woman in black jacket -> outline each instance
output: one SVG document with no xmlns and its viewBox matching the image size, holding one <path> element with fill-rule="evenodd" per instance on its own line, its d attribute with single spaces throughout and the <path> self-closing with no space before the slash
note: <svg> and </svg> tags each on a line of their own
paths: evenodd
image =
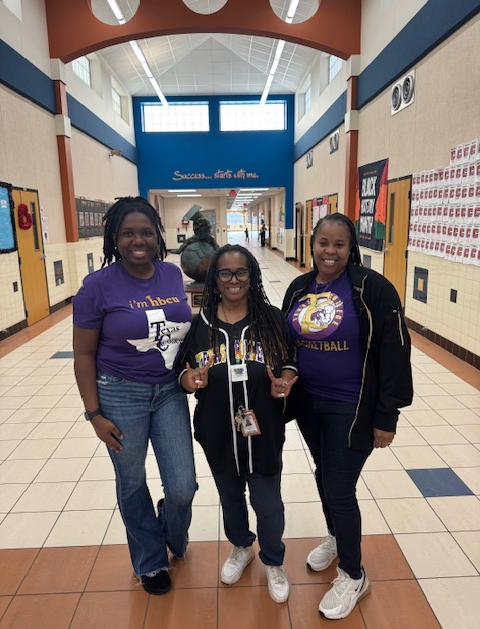
<svg viewBox="0 0 480 629">
<path fill-rule="evenodd" d="M 293 350 L 286 320 L 281 311 L 270 304 L 265 294 L 258 262 L 247 249 L 239 245 L 226 245 L 214 253 L 206 280 L 201 313 L 196 317 L 186 338 L 178 371 L 180 384 L 188 392 L 195 392 L 197 400 L 194 416 L 194 435 L 204 450 L 220 495 L 226 536 L 234 547 L 221 572 L 221 582 L 232 584 L 239 580 L 245 568 L 254 556 L 252 545 L 256 537 L 249 529 L 245 490 L 248 484 L 251 504 L 257 516 L 257 529 L 260 548 L 260 558 L 266 566 L 269 593 L 276 602 L 286 602 L 289 592 L 289 584 L 283 568 L 285 547 L 282 541 L 284 526 L 284 508 L 280 493 L 281 459 L 285 433 L 283 414 L 284 403 L 296 379 L 296 368 L 293 361 Z"/>
<path fill-rule="evenodd" d="M 315 476 L 329 533 L 308 556 L 307 563 L 313 570 L 320 571 L 325 569 L 339 556 L 338 576 L 320 603 L 319 609 L 327 618 L 338 619 L 350 614 L 357 602 L 371 590 L 361 562 L 361 520 L 356 494 L 356 485 L 362 469 L 373 448 L 389 446 L 394 438 L 400 408 L 411 404 L 413 393 L 410 354 L 410 340 L 403 317 L 401 302 L 393 285 L 380 274 L 362 267 L 354 225 L 346 216 L 336 213 L 325 217 L 317 223 L 312 238 L 314 270 L 295 279 L 286 291 L 283 307 L 297 351 L 297 363 L 299 375 L 292 412 L 312 454 L 316 467 Z"/>
</svg>

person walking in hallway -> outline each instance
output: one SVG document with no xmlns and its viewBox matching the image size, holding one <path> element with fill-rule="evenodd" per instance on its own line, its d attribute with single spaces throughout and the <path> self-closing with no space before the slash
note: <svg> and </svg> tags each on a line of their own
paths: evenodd
<svg viewBox="0 0 480 629">
<path fill-rule="evenodd" d="M 117 498 L 126 533 L 133 568 L 146 591 L 152 594 L 164 594 L 171 589 L 168 550 L 179 559 L 185 553 L 196 485 L 189 412 L 185 394 L 177 382 L 173 366 L 179 347 L 190 327 L 192 315 L 184 289 L 181 272 L 175 265 L 163 261 L 166 253 L 162 224 L 155 209 L 142 197 L 126 197 L 118 200 L 106 213 L 104 219 L 104 263 L 100 270 L 87 276 L 73 301 L 73 331 L 74 365 L 77 384 L 86 409 L 85 416 L 107 448 L 115 470 Z M 145 464 L 149 442 L 153 447 L 165 494 L 156 515 L 147 484 Z"/>
<path fill-rule="evenodd" d="M 307 557 L 307 564 L 315 571 L 323 571 L 338 557 L 337 577 L 319 604 L 319 610 L 326 618 L 339 619 L 348 616 L 358 601 L 371 591 L 361 560 L 361 517 L 356 495 L 356 485 L 363 467 L 373 448 L 385 448 L 393 442 L 400 408 L 411 404 L 413 393 L 409 335 L 404 320 L 401 302 L 393 285 L 383 276 L 362 266 L 354 225 L 345 215 L 338 213 L 323 217 L 315 227 L 312 238 L 314 267 L 312 271 L 295 279 L 287 289 L 282 308 L 287 317 L 293 340 L 297 347 L 299 378 L 289 416 L 294 416 L 312 455 L 316 467 L 315 477 L 329 533 Z"/>
</svg>

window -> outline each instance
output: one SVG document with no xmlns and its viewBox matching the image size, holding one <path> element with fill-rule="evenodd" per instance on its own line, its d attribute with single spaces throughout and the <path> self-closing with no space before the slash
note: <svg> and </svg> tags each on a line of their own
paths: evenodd
<svg viewBox="0 0 480 629">
<path fill-rule="evenodd" d="M 308 87 L 304 94 L 304 105 L 305 113 L 308 112 L 311 106 L 311 89 L 312 88 Z"/>
<path fill-rule="evenodd" d="M 265 130 L 286 130 L 286 103 L 282 101 L 273 102 L 269 101 L 264 106 L 257 103 L 247 102 L 228 102 L 220 103 L 220 131 L 242 131 Z"/>
<path fill-rule="evenodd" d="M 228 212 L 227 215 L 227 224 L 230 226 L 243 226 L 244 219 L 244 215 L 242 213 L 238 212 Z"/>
<path fill-rule="evenodd" d="M 88 85 L 91 86 L 91 78 L 90 61 L 85 55 L 76 59 L 72 63 L 72 68 L 74 73 L 83 81 Z"/>
<path fill-rule="evenodd" d="M 171 102 L 168 108 L 164 107 L 161 103 L 142 103 L 142 120 L 144 132 L 180 132 L 209 131 L 209 107 L 207 102 Z"/>
<path fill-rule="evenodd" d="M 120 95 L 112 86 L 112 106 L 114 111 L 117 115 L 121 117 L 122 115 L 122 104 L 121 100 L 122 100 Z"/>
<path fill-rule="evenodd" d="M 339 58 L 332 55 L 331 55 L 329 59 L 329 82 L 331 82 L 336 75 L 340 70 L 342 66 L 342 59 Z"/>
<path fill-rule="evenodd" d="M 22 20 L 22 11 L 21 0 L 0 0 L 0 4 L 1 3 L 8 9 L 20 20 Z"/>
</svg>

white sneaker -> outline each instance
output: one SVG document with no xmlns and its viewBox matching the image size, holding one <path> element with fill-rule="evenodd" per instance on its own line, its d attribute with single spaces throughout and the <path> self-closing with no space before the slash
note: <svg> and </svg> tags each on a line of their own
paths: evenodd
<svg viewBox="0 0 480 629">
<path fill-rule="evenodd" d="M 371 588 L 369 581 L 362 568 L 362 577 L 357 580 L 353 579 L 345 572 L 337 567 L 338 576 L 332 583 L 333 586 L 324 596 L 319 606 L 319 610 L 327 619 L 341 619 L 348 616 L 359 601 L 370 592 Z"/>
<path fill-rule="evenodd" d="M 271 597 L 275 602 L 280 603 L 286 602 L 288 598 L 290 589 L 290 585 L 283 566 L 268 566 L 267 564 L 266 568 L 268 583 L 268 590 Z"/>
<path fill-rule="evenodd" d="M 240 579 L 246 566 L 251 562 L 254 557 L 254 551 L 252 546 L 244 547 L 240 547 L 234 546 L 234 547 L 229 557 L 222 567 L 221 576 L 221 581 L 226 584 L 234 584 Z"/>
<path fill-rule="evenodd" d="M 336 538 L 331 535 L 328 535 L 322 539 L 322 543 L 313 550 L 310 553 L 307 558 L 307 564 L 315 571 L 322 571 L 329 567 L 333 561 L 337 556 L 337 549 Z"/>
</svg>

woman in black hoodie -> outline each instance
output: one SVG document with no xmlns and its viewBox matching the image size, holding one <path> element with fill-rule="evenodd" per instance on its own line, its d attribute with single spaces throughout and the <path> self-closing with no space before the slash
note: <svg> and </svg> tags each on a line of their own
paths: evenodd
<svg viewBox="0 0 480 629">
<path fill-rule="evenodd" d="M 194 435 L 204 450 L 220 495 L 226 536 L 233 545 L 233 550 L 222 568 L 221 581 L 230 585 L 239 580 L 245 568 L 254 556 L 252 545 L 256 537 L 249 529 L 245 489 L 248 484 L 251 504 L 257 516 L 257 528 L 261 560 L 266 566 L 269 593 L 276 602 L 286 602 L 289 592 L 289 584 L 283 568 L 285 547 L 282 541 L 284 526 L 284 508 L 280 493 L 281 459 L 285 433 L 283 407 L 296 377 L 292 346 L 285 318 L 279 309 L 270 304 L 264 290 L 258 262 L 247 249 L 239 245 L 226 245 L 214 253 L 206 280 L 201 313 L 195 318 L 185 341 L 178 371 L 180 384 L 188 392 L 195 392 L 197 400 L 194 416 Z"/>
</svg>

